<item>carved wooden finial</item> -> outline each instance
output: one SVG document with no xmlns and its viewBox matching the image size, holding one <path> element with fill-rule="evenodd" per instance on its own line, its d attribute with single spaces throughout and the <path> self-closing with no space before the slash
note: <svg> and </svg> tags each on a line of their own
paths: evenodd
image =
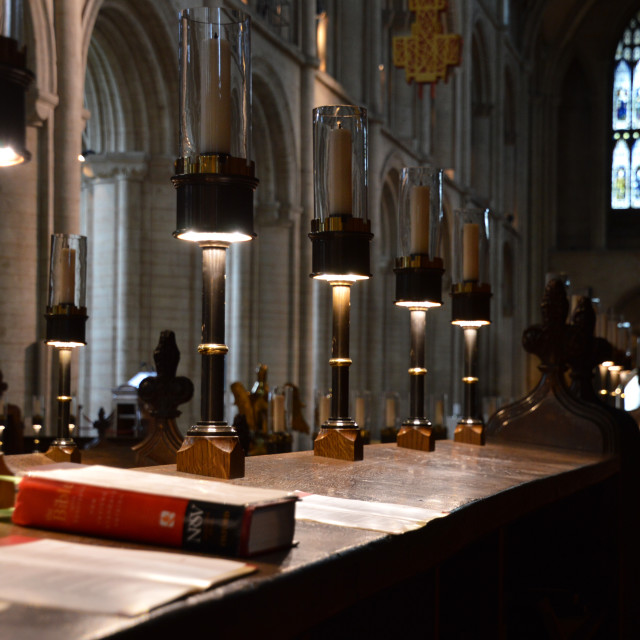
<svg viewBox="0 0 640 640">
<path fill-rule="evenodd" d="M 175 419 L 181 414 L 177 407 L 191 399 L 194 389 L 192 381 L 184 376 L 176 376 L 180 355 L 176 342 L 174 332 L 166 330 L 161 333 L 159 341 L 153 354 L 158 376 L 145 378 L 141 383 L 138 390 L 139 397 L 147 406 L 151 417 L 145 439 L 133 447 L 138 465 L 175 463 L 176 455 L 183 442 L 183 437 L 178 428 Z"/>
<path fill-rule="evenodd" d="M 140 399 L 148 405 L 151 415 L 160 418 L 174 418 L 180 415 L 177 406 L 190 400 L 193 395 L 193 383 L 187 378 L 182 376 L 176 377 L 176 372 L 180 357 L 180 353 L 177 346 L 174 331 L 162 331 L 157 347 L 154 352 L 154 359 L 157 371 L 157 376 L 144 378 L 139 387 L 138 392 Z"/>
</svg>

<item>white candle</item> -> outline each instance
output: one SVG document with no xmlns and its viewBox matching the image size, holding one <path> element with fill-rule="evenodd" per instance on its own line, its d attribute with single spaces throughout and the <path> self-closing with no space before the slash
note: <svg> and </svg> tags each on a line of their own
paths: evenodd
<svg viewBox="0 0 640 640">
<path fill-rule="evenodd" d="M 284 395 L 274 395 L 272 399 L 273 411 L 273 432 L 281 432 L 285 431 L 285 399 Z"/>
<path fill-rule="evenodd" d="M 435 407 L 435 425 L 444 425 L 444 404 L 442 400 L 437 400 Z"/>
<path fill-rule="evenodd" d="M 54 304 L 73 304 L 75 299 L 75 274 L 76 252 L 74 249 L 66 248 L 62 248 L 57 262 L 55 266 L 54 277 Z"/>
<path fill-rule="evenodd" d="M 352 147 L 351 134 L 349 130 L 338 127 L 332 130 L 329 139 L 328 169 L 329 209 L 329 214 L 352 214 Z"/>
<path fill-rule="evenodd" d="M 395 427 L 396 419 L 396 413 L 395 398 L 390 397 L 386 399 L 385 426 L 388 427 Z"/>
<path fill-rule="evenodd" d="M 366 416 L 365 409 L 365 397 L 356 397 L 355 417 L 355 421 L 357 426 L 361 428 L 365 427 Z"/>
<path fill-rule="evenodd" d="M 330 409 L 331 397 L 327 395 L 322 395 L 319 400 L 318 413 L 318 422 L 320 426 L 329 420 L 330 414 Z"/>
<path fill-rule="evenodd" d="M 410 254 L 429 254 L 429 225 L 430 211 L 429 207 L 430 195 L 430 187 L 414 185 L 411 189 L 410 194 L 411 241 L 410 246 Z"/>
<path fill-rule="evenodd" d="M 479 225 L 476 223 L 466 223 L 463 227 L 463 281 L 477 281 L 479 278 Z"/>
<path fill-rule="evenodd" d="M 201 59 L 201 136 L 199 149 L 201 153 L 231 153 L 231 103 L 230 76 L 231 72 L 229 43 L 215 34 L 213 39 L 209 39 L 204 42 Z"/>
</svg>

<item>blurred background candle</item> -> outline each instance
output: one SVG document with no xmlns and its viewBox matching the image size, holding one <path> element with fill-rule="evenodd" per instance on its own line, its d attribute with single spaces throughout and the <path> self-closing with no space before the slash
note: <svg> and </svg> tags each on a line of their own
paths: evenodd
<svg viewBox="0 0 640 640">
<path fill-rule="evenodd" d="M 285 432 L 285 396 L 281 394 L 274 394 L 272 398 L 273 408 L 273 432 Z"/>
<path fill-rule="evenodd" d="M 463 227 L 463 281 L 477 281 L 479 268 L 479 227 L 477 223 L 466 223 Z"/>
<path fill-rule="evenodd" d="M 55 301 L 59 304 L 73 304 L 75 297 L 75 275 L 76 253 L 74 249 L 66 248 L 62 248 L 60 252 L 59 260 L 56 266 L 57 272 L 55 279 L 55 283 L 57 290 L 55 297 Z"/>
<path fill-rule="evenodd" d="M 318 424 L 321 426 L 329 420 L 330 414 L 331 400 L 331 396 L 324 394 L 320 396 L 318 404 Z"/>
<path fill-rule="evenodd" d="M 214 33 L 213 38 L 203 41 L 201 72 L 201 133 L 200 148 L 203 153 L 210 153 L 229 154 L 231 149 L 231 104 L 230 81 L 230 50 L 229 43 Z"/>
<path fill-rule="evenodd" d="M 429 216 L 430 190 L 429 186 L 414 185 L 411 190 L 410 199 L 411 233 L 411 254 L 429 254 Z"/>
<path fill-rule="evenodd" d="M 366 415 L 365 408 L 365 397 L 356 397 L 355 417 L 355 421 L 358 427 L 365 428 Z"/>
<path fill-rule="evenodd" d="M 396 402 L 395 397 L 386 397 L 385 424 L 386 427 L 395 427 L 396 421 Z"/>
<path fill-rule="evenodd" d="M 329 190 L 328 194 L 330 215 L 337 214 L 352 214 L 352 149 L 351 132 L 339 126 L 332 130 L 329 139 L 329 157 L 328 176 Z"/>
</svg>

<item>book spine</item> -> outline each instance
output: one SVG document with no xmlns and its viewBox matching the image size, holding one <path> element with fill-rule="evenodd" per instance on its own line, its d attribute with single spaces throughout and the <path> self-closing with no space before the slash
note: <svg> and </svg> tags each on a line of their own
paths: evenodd
<svg viewBox="0 0 640 640">
<path fill-rule="evenodd" d="M 196 551 L 238 556 L 247 546 L 242 536 L 248 535 L 249 511 L 242 507 L 110 488 L 47 480 L 27 476 L 21 480 L 12 519 L 15 524 L 41 527 L 56 530 L 184 548 Z"/>
</svg>

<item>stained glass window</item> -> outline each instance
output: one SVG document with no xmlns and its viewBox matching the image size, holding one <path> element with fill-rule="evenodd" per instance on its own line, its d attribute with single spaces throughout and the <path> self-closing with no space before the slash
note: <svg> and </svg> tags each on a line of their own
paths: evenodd
<svg viewBox="0 0 640 640">
<path fill-rule="evenodd" d="M 611 208 L 618 210 L 640 210 L 640 12 L 638 12 L 624 31 L 616 49 L 615 56 L 613 78 L 612 113 L 611 200 Z"/>
</svg>

